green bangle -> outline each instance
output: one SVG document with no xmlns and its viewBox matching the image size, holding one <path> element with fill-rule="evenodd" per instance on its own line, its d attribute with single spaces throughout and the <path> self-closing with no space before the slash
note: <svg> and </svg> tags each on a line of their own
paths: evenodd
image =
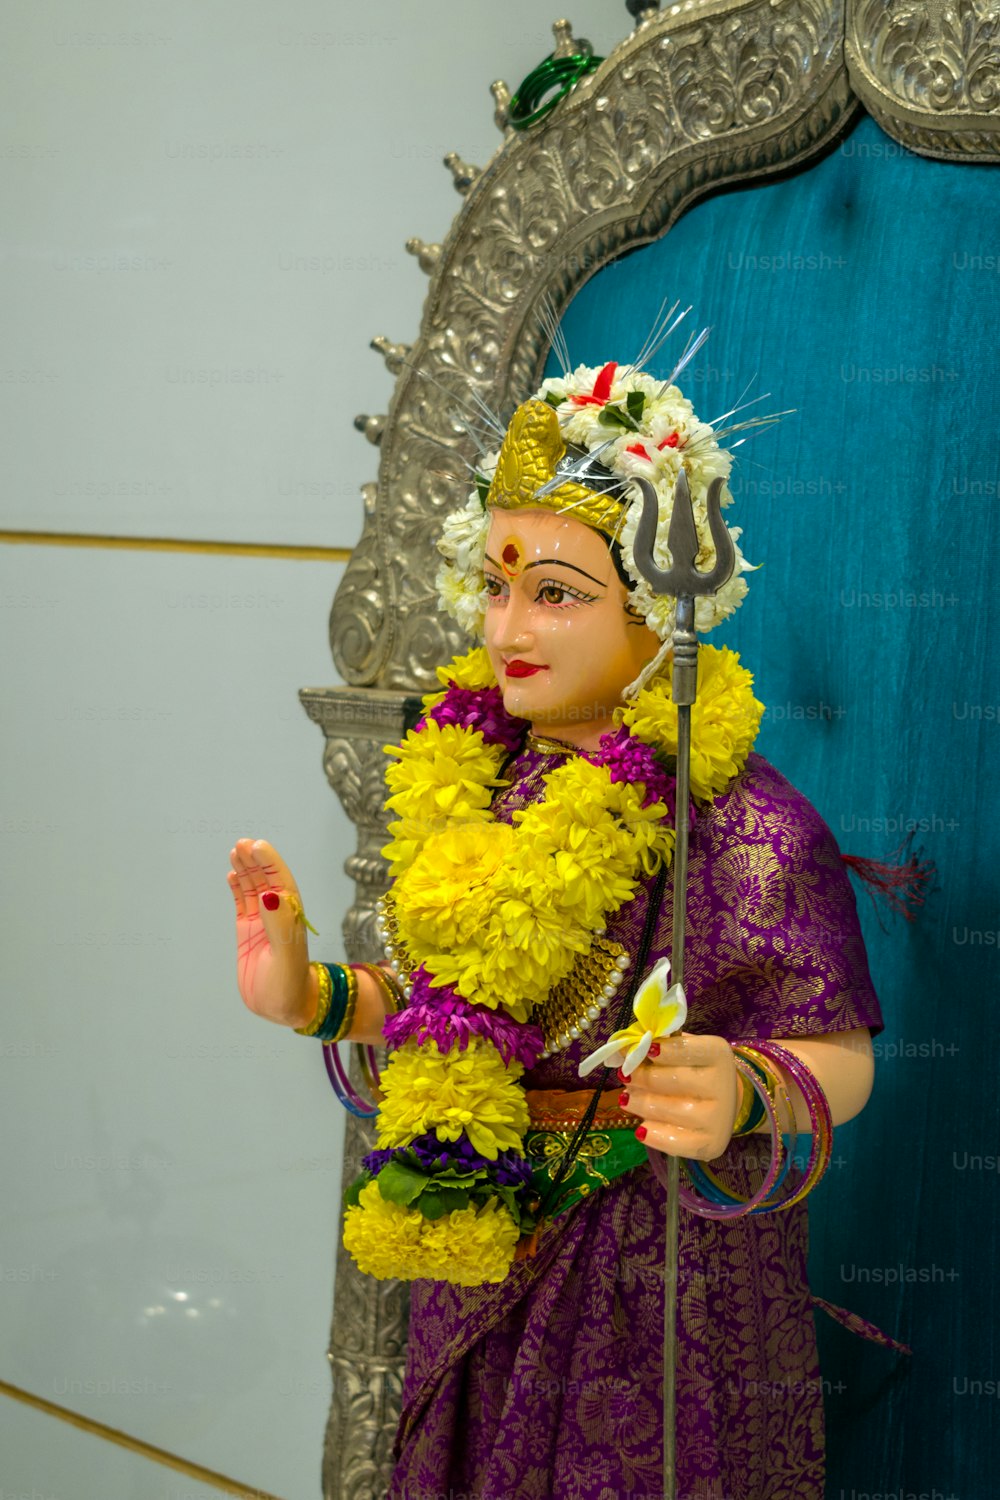
<svg viewBox="0 0 1000 1500">
<path fill-rule="evenodd" d="M 356 977 L 342 965 L 329 965 L 322 963 L 315 963 L 310 966 L 316 969 L 319 988 L 319 1003 L 316 1016 L 307 1028 L 295 1028 L 298 1034 L 328 1042 L 339 1040 L 345 1029 L 349 1029 L 353 1019 L 357 995 Z"/>
<path fill-rule="evenodd" d="M 588 52 L 561 57 L 551 55 L 528 75 L 510 101 L 508 120 L 513 129 L 523 131 L 538 123 L 548 115 L 580 79 L 597 69 L 604 59 Z M 546 98 L 552 89 L 557 90 Z"/>
</svg>

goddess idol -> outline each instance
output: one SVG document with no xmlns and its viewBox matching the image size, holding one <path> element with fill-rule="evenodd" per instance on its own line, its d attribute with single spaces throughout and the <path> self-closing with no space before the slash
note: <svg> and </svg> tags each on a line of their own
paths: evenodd
<svg viewBox="0 0 1000 1500">
<path fill-rule="evenodd" d="M 882 1029 L 847 873 L 831 832 L 811 804 L 752 748 L 764 708 L 734 651 L 702 645 L 692 723 L 684 986 L 669 984 L 678 722 L 668 670 L 675 601 L 655 595 L 636 566 L 637 478 L 653 486 L 660 519 L 654 556 L 662 567 L 677 477 L 686 476 L 704 563 L 714 558 L 705 498 L 714 479 L 727 503 L 731 455 L 673 382 L 615 362 L 546 379 L 478 463 L 468 504 L 444 523 L 438 584 L 442 603 L 482 645 L 442 667 L 417 727 L 388 752 L 389 888 L 380 912 L 388 965 L 310 963 L 301 897 L 286 864 L 266 840 L 239 839 L 231 854 L 241 998 L 253 1012 L 328 1044 L 344 1040 L 387 1046 L 373 1149 L 346 1197 L 344 1241 L 364 1273 L 413 1281 L 409 1345 L 390 1496 L 470 1495 L 479 1500 L 604 1500 L 661 1494 L 665 1195 L 654 1169 L 664 1154 L 683 1159 L 677 1275 L 677 1490 L 687 1500 L 822 1500 L 824 1465 L 822 1397 L 807 1267 L 807 1197 L 828 1162 L 833 1128 L 865 1107 L 873 1081 L 871 1034 Z M 705 634 L 743 602 L 749 570 L 730 527 L 737 568 L 717 593 L 697 600 L 695 627 Z"/>
</svg>

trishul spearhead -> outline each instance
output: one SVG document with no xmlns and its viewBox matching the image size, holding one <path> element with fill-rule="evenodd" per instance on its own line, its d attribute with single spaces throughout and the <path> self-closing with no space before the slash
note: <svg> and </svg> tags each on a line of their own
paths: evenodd
<svg viewBox="0 0 1000 1500">
<path fill-rule="evenodd" d="M 642 509 L 633 547 L 636 568 L 656 594 L 675 597 L 711 595 L 716 593 L 729 579 L 735 566 L 735 548 L 721 513 L 721 494 L 725 480 L 718 478 L 711 480 L 706 499 L 708 523 L 716 554 L 715 563 L 709 571 L 699 571 L 695 564 L 700 546 L 686 472 L 682 468 L 675 483 L 673 508 L 667 538 L 672 564 L 668 570 L 660 569 L 653 560 L 658 521 L 658 505 L 656 491 L 652 483 L 643 477 L 633 481 L 640 488 Z"/>
<path fill-rule="evenodd" d="M 694 704 L 697 690 L 697 638 L 695 632 L 695 597 L 715 594 L 731 577 L 735 564 L 735 547 L 721 514 L 722 477 L 711 480 L 706 499 L 709 528 L 717 556 L 710 571 L 698 571 L 696 560 L 700 545 L 686 473 L 682 468 L 675 483 L 673 506 L 667 540 L 672 561 L 669 570 L 659 568 L 653 558 L 658 522 L 658 500 L 653 484 L 644 478 L 635 479 L 642 497 L 642 510 L 633 545 L 635 567 L 657 595 L 669 595 L 676 599 L 673 651 L 672 696 L 677 707 Z"/>
</svg>

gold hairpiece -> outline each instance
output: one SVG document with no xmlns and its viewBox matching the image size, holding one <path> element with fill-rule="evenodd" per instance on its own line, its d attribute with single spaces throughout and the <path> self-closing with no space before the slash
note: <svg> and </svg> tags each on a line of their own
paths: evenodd
<svg viewBox="0 0 1000 1500">
<path fill-rule="evenodd" d="M 626 502 L 614 494 L 603 494 L 569 479 L 542 496 L 537 493 L 554 479 L 567 450 L 556 411 L 548 403 L 533 399 L 522 404 L 515 413 L 507 430 L 486 500 L 487 507 L 508 510 L 544 509 L 556 513 L 569 513 L 575 519 L 613 539 L 620 527 Z"/>
</svg>

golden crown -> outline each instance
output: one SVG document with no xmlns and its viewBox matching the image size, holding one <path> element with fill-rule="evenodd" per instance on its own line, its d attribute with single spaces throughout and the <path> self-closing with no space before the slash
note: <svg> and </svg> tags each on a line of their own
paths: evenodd
<svg viewBox="0 0 1000 1500">
<path fill-rule="evenodd" d="M 507 429 L 486 500 L 487 507 L 507 510 L 544 509 L 558 513 L 569 512 L 574 518 L 613 539 L 618 535 L 626 503 L 621 491 L 622 479 L 602 469 L 594 481 L 611 487 L 604 491 L 584 485 L 569 477 L 553 487 L 568 451 L 555 409 L 547 402 L 531 399 L 518 407 Z M 591 472 L 598 468 L 592 463 Z"/>
</svg>

